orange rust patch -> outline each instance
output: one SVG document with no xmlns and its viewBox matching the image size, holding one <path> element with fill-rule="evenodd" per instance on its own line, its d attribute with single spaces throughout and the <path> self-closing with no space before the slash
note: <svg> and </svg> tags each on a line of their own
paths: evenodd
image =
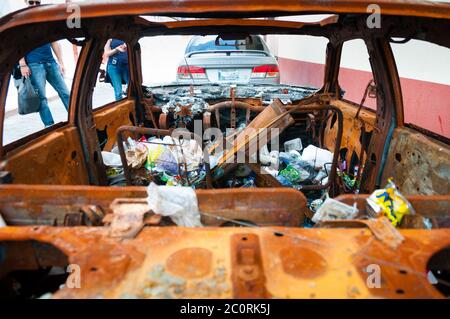
<svg viewBox="0 0 450 319">
<path fill-rule="evenodd" d="M 281 259 L 284 272 L 298 278 L 314 278 L 324 274 L 327 268 L 327 263 L 323 257 L 319 254 L 307 248 L 292 247 L 281 250 L 279 255 Z"/>
<path fill-rule="evenodd" d="M 169 271 L 176 275 L 186 278 L 199 278 L 205 276 L 211 272 L 212 264 L 212 253 L 210 250 L 202 248 L 188 248 L 179 250 L 174 253 L 167 259 L 166 266 Z"/>
</svg>

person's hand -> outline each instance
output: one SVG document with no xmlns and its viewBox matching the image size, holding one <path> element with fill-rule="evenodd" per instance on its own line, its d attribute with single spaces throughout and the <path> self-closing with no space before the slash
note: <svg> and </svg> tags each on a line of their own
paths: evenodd
<svg viewBox="0 0 450 319">
<path fill-rule="evenodd" d="M 125 44 L 123 44 L 117 47 L 117 48 L 121 53 L 122 51 L 122 53 L 127 51 L 127 45 Z"/>
<path fill-rule="evenodd" d="M 21 65 L 20 68 L 21 73 L 22 77 L 23 77 L 27 78 L 31 76 L 31 72 L 30 68 L 26 65 Z"/>
</svg>

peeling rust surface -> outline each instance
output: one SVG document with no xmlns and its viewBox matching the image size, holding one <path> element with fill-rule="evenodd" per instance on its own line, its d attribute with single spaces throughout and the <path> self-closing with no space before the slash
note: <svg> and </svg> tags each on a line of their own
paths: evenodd
<svg viewBox="0 0 450 319">
<path fill-rule="evenodd" d="M 214 228 L 147 227 L 135 238 L 122 241 L 111 239 L 103 228 L 8 227 L 0 229 L 0 242 L 28 242 L 32 240 L 50 244 L 65 254 L 69 263 L 80 264 L 82 275 L 81 289 L 63 288 L 54 294 L 53 298 L 222 298 L 243 297 L 304 298 L 376 298 L 380 297 L 399 298 L 440 298 L 444 297 L 427 281 L 426 263 L 434 253 L 450 245 L 450 230 L 399 230 L 406 240 L 394 250 L 375 238 L 368 229 L 335 229 L 251 228 L 244 231 L 240 228 Z M 181 257 L 183 264 L 197 263 L 198 252 L 203 255 L 210 255 L 210 266 L 205 267 L 193 277 L 190 270 L 174 270 L 171 259 Z M 367 265 L 376 263 L 382 268 L 382 286 L 378 289 L 367 288 L 366 282 L 368 274 L 365 270 Z M 24 250 L 12 249 L 7 257 L 12 268 L 36 267 L 35 258 L 23 259 Z M 43 254 L 41 264 L 50 263 Z M 30 257 L 34 256 L 33 251 L 29 251 Z M 13 263 L 14 259 L 23 263 Z M 242 241 L 243 236 L 249 240 Z"/>
<path fill-rule="evenodd" d="M 262 263 L 262 254 L 258 236 L 254 234 L 241 233 L 243 234 L 235 234 L 231 236 L 231 256 L 232 268 L 233 298 L 244 299 L 267 298 L 270 296 L 269 295 L 266 289 L 266 281 L 263 264 Z"/>
<path fill-rule="evenodd" d="M 110 106 L 99 110 L 94 111 L 94 120 L 96 127 L 96 129 L 102 131 L 106 130 L 107 136 L 107 142 L 103 149 L 105 151 L 111 151 L 114 145 L 117 141 L 116 133 L 118 128 L 124 125 L 133 125 L 130 119 L 130 114 L 133 119 L 136 119 L 135 102 L 130 100 L 126 100 Z"/>
<path fill-rule="evenodd" d="M 53 131 L 38 139 L 13 150 L 6 155 L 6 170 L 10 171 L 12 175 L 14 184 L 45 184 L 68 185 L 81 185 L 87 183 L 87 172 L 84 163 L 83 154 L 76 128 L 70 126 Z"/>
<path fill-rule="evenodd" d="M 289 247 L 280 251 L 280 257 L 283 267 L 284 272 L 293 276 L 294 277 L 302 279 L 309 279 L 321 276 L 322 274 L 326 272 L 328 266 L 325 258 L 316 252 L 307 248 L 295 247 Z"/>
<path fill-rule="evenodd" d="M 167 269 L 174 274 L 186 278 L 197 278 L 205 276 L 211 272 L 212 264 L 212 251 L 202 248 L 187 248 L 178 251 L 171 255 L 167 260 Z"/>
<path fill-rule="evenodd" d="M 129 202 L 134 202 L 130 199 L 145 199 L 148 195 L 145 187 L 114 187 L 108 188 L 92 186 L 42 186 L 20 185 L 0 185 L 0 211 L 9 225 L 34 225 L 39 224 L 54 225 L 62 225 L 67 214 L 76 213 L 91 206 L 107 214 L 114 214 L 111 206 L 116 199 L 127 198 Z M 271 225 L 296 227 L 303 223 L 305 214 L 309 211 L 306 206 L 306 197 L 300 192 L 289 188 L 275 189 L 267 188 L 263 189 L 196 190 L 200 211 L 210 214 L 215 214 L 230 219 L 236 219 L 254 223 L 258 225 Z M 220 226 L 226 222 L 206 215 L 202 217 L 202 224 L 212 226 Z"/>
<path fill-rule="evenodd" d="M 343 137 L 341 143 L 341 149 L 348 149 L 345 157 L 346 163 L 350 163 L 352 154 L 355 153 L 359 159 L 361 152 L 361 137 L 362 129 L 360 120 L 356 119 L 355 116 L 357 112 L 357 107 L 354 106 L 343 101 L 333 100 L 331 104 L 339 108 L 343 114 Z M 336 143 L 338 125 L 335 122 L 333 125 L 333 118 L 331 117 L 327 122 L 324 134 L 324 146 L 332 151 Z M 364 109 L 359 113 L 359 117 L 365 124 L 365 129 L 367 133 L 373 132 L 376 120 L 376 114 L 370 111 Z M 364 152 L 364 159 L 368 155 Z"/>
<path fill-rule="evenodd" d="M 383 174 L 383 186 L 389 177 L 393 177 L 396 184 L 405 195 L 445 195 L 450 194 L 450 150 L 448 146 L 411 129 L 405 127 L 395 129 L 385 167 Z"/>
</svg>

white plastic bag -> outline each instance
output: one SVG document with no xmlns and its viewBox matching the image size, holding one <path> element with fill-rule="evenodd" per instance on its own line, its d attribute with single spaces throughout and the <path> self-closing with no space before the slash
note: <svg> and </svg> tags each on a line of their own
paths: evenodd
<svg viewBox="0 0 450 319">
<path fill-rule="evenodd" d="M 134 140 L 129 137 L 128 140 L 128 147 L 125 152 L 127 161 L 127 164 L 133 168 L 139 169 L 146 162 L 147 158 L 148 151 L 146 145 L 144 145 L 144 144 Z"/>
<path fill-rule="evenodd" d="M 271 169 L 273 169 L 278 170 L 279 164 L 279 155 L 278 151 L 273 151 L 269 152 L 267 144 L 260 149 L 259 153 L 259 157 L 261 164 L 266 165 L 270 165 Z M 256 160 L 256 153 L 255 155 L 254 154 Z"/>
<path fill-rule="evenodd" d="M 284 145 L 284 151 L 287 152 L 294 151 L 292 150 L 300 151 L 303 149 L 302 142 L 300 138 L 296 138 L 285 142 Z"/>
<path fill-rule="evenodd" d="M 164 216 L 169 216 L 176 225 L 184 227 L 202 227 L 200 213 L 198 207 L 198 201 L 194 189 L 187 187 L 159 186 L 152 182 L 147 189 L 148 196 L 147 201 L 150 208 L 154 213 Z"/>
<path fill-rule="evenodd" d="M 326 163 L 332 163 L 333 159 L 333 153 L 325 149 L 322 149 L 315 146 L 311 144 L 303 150 L 302 156 L 302 160 L 307 161 L 310 165 L 315 167 L 316 169 L 320 169 L 324 167 Z"/>
<path fill-rule="evenodd" d="M 110 152 L 102 151 L 102 154 L 103 162 L 106 166 L 113 167 L 121 167 L 122 165 L 121 159 L 120 155 Z"/>
<path fill-rule="evenodd" d="M 172 151 L 177 159 L 179 163 L 186 163 L 187 167 L 187 171 L 192 171 L 198 169 L 203 159 L 203 152 L 201 147 L 195 139 L 184 140 L 180 141 L 180 140 L 174 138 L 176 145 L 180 145 L 180 146 L 172 147 Z M 181 151 L 180 147 L 183 149 Z"/>
<path fill-rule="evenodd" d="M 350 206 L 339 201 L 333 199 L 328 197 L 326 199 L 314 215 L 312 221 L 315 223 L 328 220 L 351 219 L 355 218 L 359 212 L 355 202 L 353 206 Z"/>
</svg>

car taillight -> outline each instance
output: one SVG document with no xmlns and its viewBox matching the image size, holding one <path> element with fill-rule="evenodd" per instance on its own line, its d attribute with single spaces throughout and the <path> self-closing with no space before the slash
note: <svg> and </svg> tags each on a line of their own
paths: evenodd
<svg viewBox="0 0 450 319">
<path fill-rule="evenodd" d="M 191 79 L 191 74 L 193 79 L 206 79 L 206 72 L 204 68 L 196 66 L 179 66 L 177 72 L 179 80 L 180 79 Z"/>
<path fill-rule="evenodd" d="M 262 65 L 253 68 L 251 77 L 254 78 L 276 78 L 279 74 L 279 67 L 276 65 Z"/>
</svg>

